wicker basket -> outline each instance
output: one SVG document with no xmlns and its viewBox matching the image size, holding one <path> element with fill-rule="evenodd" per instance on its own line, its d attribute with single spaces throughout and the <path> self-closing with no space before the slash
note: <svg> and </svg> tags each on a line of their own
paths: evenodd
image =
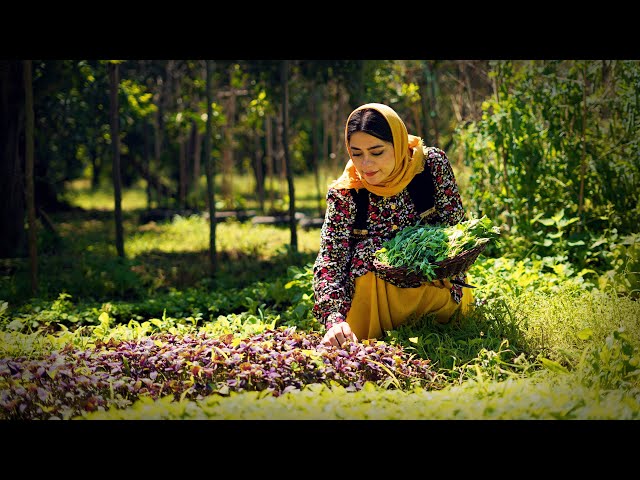
<svg viewBox="0 0 640 480">
<path fill-rule="evenodd" d="M 421 273 L 412 270 L 406 267 L 396 267 L 385 264 L 375 259 L 373 263 L 376 273 L 381 273 L 384 278 L 389 279 L 396 279 L 403 282 L 420 283 L 446 279 L 467 271 L 486 247 L 488 245 L 488 241 L 460 253 L 456 256 L 434 263 L 435 267 L 434 270 L 436 277 L 430 280 Z"/>
</svg>

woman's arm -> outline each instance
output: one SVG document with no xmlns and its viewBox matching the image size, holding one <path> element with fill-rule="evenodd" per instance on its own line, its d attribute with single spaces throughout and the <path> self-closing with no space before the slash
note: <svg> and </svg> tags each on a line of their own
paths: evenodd
<svg viewBox="0 0 640 480">
<path fill-rule="evenodd" d="M 353 286 L 349 284 L 349 268 L 352 257 L 350 246 L 353 220 L 355 216 L 355 205 L 348 190 L 329 189 L 326 198 L 327 207 L 324 221 L 321 231 L 320 249 L 314 264 L 312 285 L 314 293 L 314 301 L 313 314 L 328 330 L 333 324 L 345 321 L 346 316 L 351 304 Z"/>
</svg>

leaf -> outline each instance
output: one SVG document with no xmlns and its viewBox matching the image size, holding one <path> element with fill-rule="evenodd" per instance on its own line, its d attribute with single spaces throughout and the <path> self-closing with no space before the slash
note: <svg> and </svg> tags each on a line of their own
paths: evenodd
<svg viewBox="0 0 640 480">
<path fill-rule="evenodd" d="M 585 328 L 577 333 L 578 338 L 582 340 L 587 340 L 593 337 L 593 330 L 590 328 Z"/>
<path fill-rule="evenodd" d="M 594 242 L 589 248 L 590 249 L 594 249 L 604 243 L 606 243 L 606 239 L 602 238 Z"/>
<path fill-rule="evenodd" d="M 556 213 L 552 218 L 556 223 L 560 221 L 564 216 L 564 209 L 562 209 Z"/>
<path fill-rule="evenodd" d="M 553 225 L 556 223 L 553 219 L 543 218 L 544 219 L 539 219 L 538 222 L 544 224 L 542 225 L 549 226 Z"/>
<path fill-rule="evenodd" d="M 578 221 L 579 221 L 579 217 L 573 217 L 573 218 L 559 222 L 559 226 L 560 225 L 563 227 L 565 227 Z"/>
<path fill-rule="evenodd" d="M 9 323 L 6 327 L 9 330 L 21 330 L 23 327 L 23 323 L 18 319 L 14 319 L 13 321 Z"/>
<path fill-rule="evenodd" d="M 545 367 L 549 370 L 558 373 L 569 373 L 569 371 L 563 366 L 557 362 L 548 359 L 543 357 L 539 357 L 538 359 L 542 364 Z"/>
<path fill-rule="evenodd" d="M 224 396 L 228 396 L 230 394 L 230 390 L 228 386 L 226 385 L 222 385 L 219 389 L 215 391 L 217 393 Z"/>
</svg>

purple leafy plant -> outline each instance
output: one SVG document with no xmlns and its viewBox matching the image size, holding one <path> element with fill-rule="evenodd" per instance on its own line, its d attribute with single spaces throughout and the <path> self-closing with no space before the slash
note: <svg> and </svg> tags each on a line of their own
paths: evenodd
<svg viewBox="0 0 640 480">
<path fill-rule="evenodd" d="M 76 350 L 70 345 L 41 359 L 0 359 L 0 419 L 69 419 L 92 411 L 128 407 L 140 397 L 147 396 L 157 399 L 171 394 L 177 400 L 183 398 L 198 400 L 213 394 L 225 395 L 232 391 L 269 391 L 274 396 L 315 383 L 330 384 L 334 382 L 353 391 L 360 390 L 367 380 L 388 388 L 410 389 L 415 387 L 438 388 L 437 378 L 428 360 L 411 358 L 399 347 L 373 341 L 346 344 L 341 348 L 319 346 L 321 338 L 318 333 L 301 333 L 292 328 L 270 329 L 241 340 L 231 334 L 215 337 L 205 333 L 181 335 L 159 333 L 140 340 L 97 342 L 94 349 Z"/>
</svg>

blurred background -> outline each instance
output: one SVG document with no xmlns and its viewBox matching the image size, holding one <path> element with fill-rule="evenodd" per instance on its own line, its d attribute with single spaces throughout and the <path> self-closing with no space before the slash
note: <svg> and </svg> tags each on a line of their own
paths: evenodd
<svg viewBox="0 0 640 480">
<path fill-rule="evenodd" d="M 148 292 L 158 288 L 182 287 L 225 272 L 233 278 L 243 274 L 227 265 L 250 255 L 252 264 L 266 243 L 293 263 L 311 262 L 317 252 L 327 184 L 340 174 L 347 160 L 343 127 L 350 111 L 366 102 L 387 103 L 401 115 L 411 133 L 444 150 L 452 162 L 468 214 L 486 215 L 503 228 L 505 241 L 486 252 L 487 256 L 543 261 L 549 269 L 578 274 L 601 288 L 611 284 L 622 293 L 637 295 L 640 158 L 640 61 L 634 60 L 75 60 L 0 60 L 0 130 L 2 150 L 0 174 L 0 298 L 22 302 L 33 294 L 55 297 L 62 289 L 96 297 L 139 295 L 139 284 Z M 208 227 L 217 222 L 245 228 L 228 237 Z M 278 235 L 260 230 L 263 225 L 281 226 Z M 253 234 L 256 242 L 241 248 Z M 100 255 L 110 262 L 96 263 Z"/>
</svg>

